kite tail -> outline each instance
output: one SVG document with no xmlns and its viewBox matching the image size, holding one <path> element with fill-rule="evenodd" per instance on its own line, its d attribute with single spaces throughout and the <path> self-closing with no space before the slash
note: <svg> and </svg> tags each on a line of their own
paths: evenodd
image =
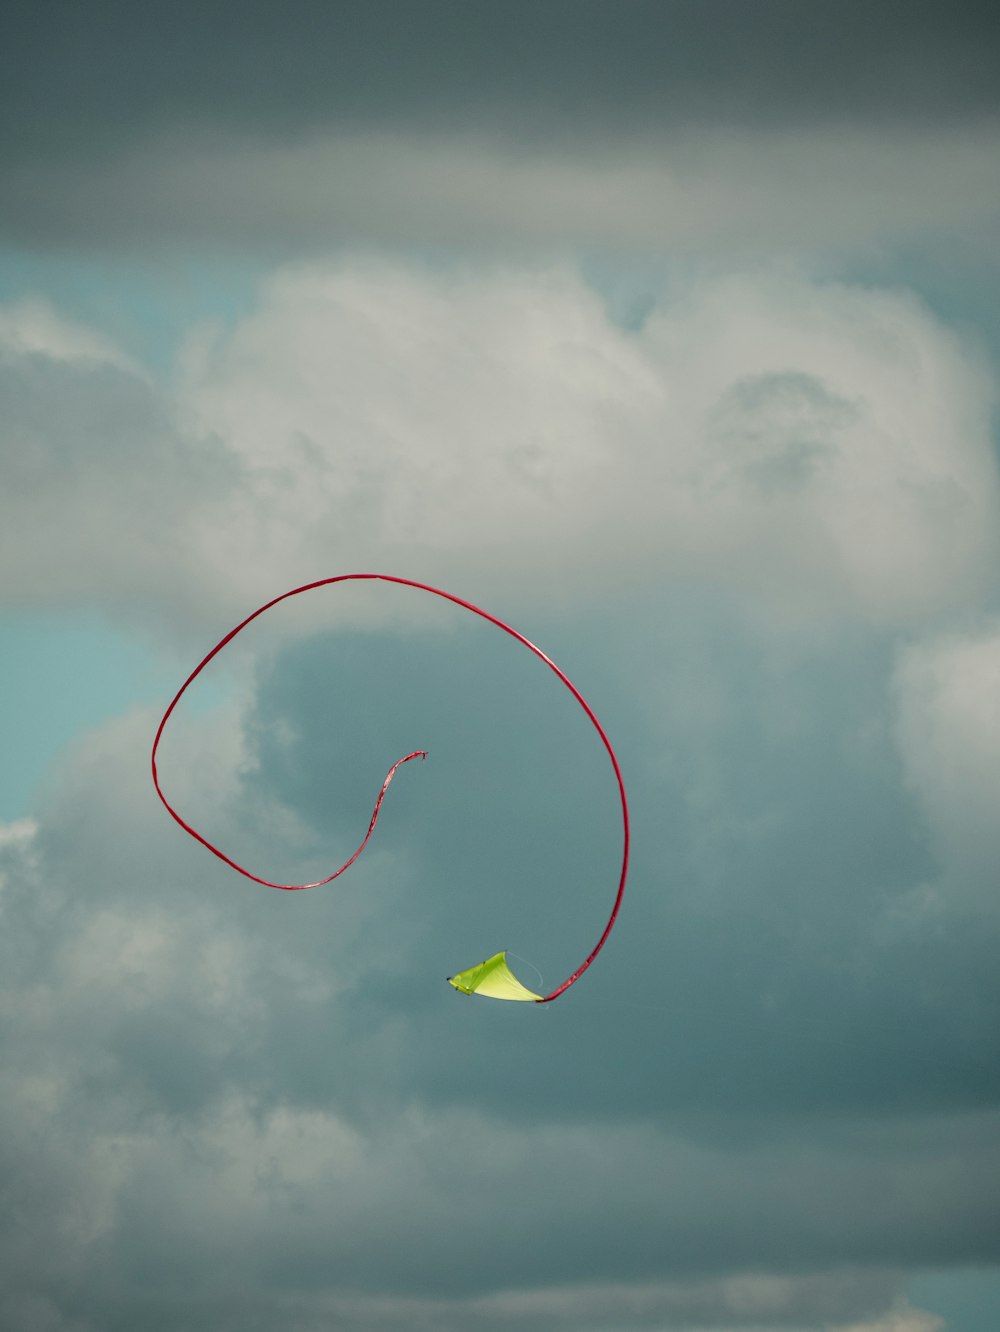
<svg viewBox="0 0 1000 1332">
<path fill-rule="evenodd" d="M 622 773 L 610 740 L 588 703 L 562 670 L 537 646 L 502 620 L 470 602 L 448 592 L 413 580 L 385 574 L 359 573 L 329 577 L 293 589 L 274 598 L 248 616 L 222 639 L 193 670 L 177 692 L 163 716 L 154 739 L 151 758 L 153 782 L 158 796 L 172 818 L 189 834 L 225 863 L 248 879 L 268 887 L 291 891 L 321 886 L 334 880 L 358 859 L 374 831 L 384 795 L 397 769 L 415 757 L 426 758 L 426 751 L 417 750 L 398 760 L 389 771 L 378 795 L 366 836 L 351 858 L 326 879 L 304 884 L 278 884 L 254 875 L 229 857 L 186 822 L 167 800 L 159 784 L 156 758 L 158 746 L 166 724 L 187 688 L 228 643 L 256 618 L 286 599 L 322 587 L 346 581 L 383 581 L 427 592 L 461 607 L 488 621 L 523 645 L 551 669 L 573 695 L 596 730 L 611 761 L 620 798 L 623 829 L 623 845 L 620 875 L 611 914 L 593 950 L 574 972 L 548 995 L 537 997 L 536 1002 L 548 1003 L 560 996 L 584 974 L 603 947 L 616 920 L 623 896 L 628 872 L 630 837 L 628 806 Z"/>
<path fill-rule="evenodd" d="M 391 767 L 379 791 L 366 835 L 360 845 L 350 858 L 329 876 L 315 882 L 295 884 L 277 883 L 259 877 L 237 863 L 186 822 L 167 800 L 159 784 L 156 765 L 156 745 L 160 739 L 158 733 L 152 759 L 152 770 L 154 786 L 161 801 L 169 813 L 182 828 L 221 860 L 242 875 L 256 883 L 284 891 L 297 891 L 322 886 L 333 881 L 353 865 L 364 850 L 375 828 L 383 799 L 397 769 L 403 764 L 417 757 L 426 758 L 426 751 L 418 750 L 404 756 Z"/>
</svg>

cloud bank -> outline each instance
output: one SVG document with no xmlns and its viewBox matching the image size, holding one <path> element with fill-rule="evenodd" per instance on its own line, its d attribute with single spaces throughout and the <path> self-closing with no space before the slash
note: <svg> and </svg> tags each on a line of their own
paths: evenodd
<svg viewBox="0 0 1000 1332">
<path fill-rule="evenodd" d="M 247 5 L 238 24 L 225 3 L 146 5 L 140 18 L 128 5 L 106 0 L 83 15 L 65 4 L 9 4 L 0 83 L 0 237 L 23 249 L 156 252 L 202 248 L 289 255 L 363 243 L 422 248 L 572 251 L 582 246 L 649 253 L 744 254 L 859 252 L 916 239 L 987 244 L 1000 209 L 994 162 L 1000 117 L 994 73 L 1000 33 L 991 7 L 977 3 L 846 3 L 828 11 L 778 0 L 747 6 L 718 0 L 707 9 L 692 0 L 551 0 L 543 6 L 513 0 L 495 12 L 432 0 L 409 12 L 387 3 L 293 4 L 278 13 L 266 4 Z"/>
<path fill-rule="evenodd" d="M 757 611 L 793 621 L 847 616 L 901 622 L 976 601 L 997 558 L 997 477 L 990 430 L 996 387 L 986 360 L 907 295 L 772 274 L 722 278 L 666 297 L 637 331 L 622 329 L 573 271 L 563 268 L 478 273 L 414 269 L 373 261 L 287 269 L 265 283 L 255 312 L 229 328 L 205 326 L 189 338 L 174 392 L 151 383 L 116 350 L 34 305 L 7 308 L 2 329 L 4 598 L 55 605 L 81 598 L 132 618 L 212 623 L 295 583 L 366 566 L 490 590 L 514 576 L 530 579 L 546 597 L 656 580 L 732 588 Z"/>
<path fill-rule="evenodd" d="M 872 801 L 897 753 L 891 734 L 874 740 L 866 708 L 882 682 L 851 648 L 838 653 L 839 702 L 819 677 L 803 723 L 768 741 L 767 692 L 788 693 L 780 673 L 735 639 L 717 672 L 743 687 L 742 715 L 759 718 L 756 737 L 731 722 L 670 723 L 656 702 L 629 726 L 633 687 L 603 698 L 636 790 L 637 861 L 626 916 L 587 994 L 524 1021 L 459 1000 L 441 978 L 501 932 L 549 970 L 589 932 L 603 892 L 604 784 L 574 747 L 575 721 L 532 694 L 531 677 L 476 635 L 378 628 L 289 646 L 263 668 L 251 698 L 211 722 L 182 721 L 164 769 L 178 803 L 249 860 L 312 864 L 364 817 L 366 772 L 415 723 L 433 740 L 432 758 L 412 782 L 395 784 L 378 845 L 336 892 L 288 897 L 248 887 L 175 833 L 143 781 L 153 716 L 138 712 L 80 741 L 35 819 L 6 830 L 2 846 L 5 1193 L 16 1200 L 4 1246 L 6 1319 L 38 1329 L 319 1326 L 459 1328 L 472 1316 L 488 1327 L 750 1328 L 936 1332 L 941 1321 L 897 1302 L 903 1272 L 920 1263 L 987 1261 L 996 1224 L 995 902 L 969 919 L 964 899 L 944 893 L 927 913 L 897 845 L 909 837 L 917 870 L 923 854 L 912 808 L 899 807 L 883 843 L 859 812 L 848 825 L 837 802 Z M 685 672 L 684 658 L 632 640 L 644 676 Z M 901 734 L 925 696 L 907 658 L 896 712 Z M 581 622 L 569 634 L 584 672 L 595 650 Z M 938 735 L 962 744 L 937 695 Z M 673 767 L 656 781 L 667 734 Z M 711 831 L 714 865 L 697 839 Z"/>
</svg>

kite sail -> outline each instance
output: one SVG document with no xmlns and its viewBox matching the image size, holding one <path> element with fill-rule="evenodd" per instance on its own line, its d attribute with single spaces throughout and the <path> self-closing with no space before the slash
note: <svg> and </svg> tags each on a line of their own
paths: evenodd
<svg viewBox="0 0 1000 1332">
<path fill-rule="evenodd" d="M 488 997 L 508 1000 L 538 1002 L 543 1001 L 543 997 L 525 987 L 514 975 L 506 962 L 507 952 L 503 951 L 476 966 L 449 978 L 449 983 L 461 992 L 469 995 L 478 994 Z"/>
<path fill-rule="evenodd" d="M 627 799 L 621 770 L 610 740 L 588 703 L 560 668 L 544 652 L 522 634 L 492 614 L 455 595 L 420 582 L 386 574 L 360 573 L 339 575 L 312 582 L 283 593 L 251 613 L 214 646 L 184 681 L 165 711 L 154 738 L 151 756 L 152 779 L 159 799 L 180 827 L 233 869 L 256 883 L 285 891 L 294 891 L 321 886 L 334 880 L 358 859 L 374 831 L 384 796 L 398 768 L 413 759 L 426 757 L 425 750 L 415 750 L 395 762 L 389 771 L 378 794 L 367 833 L 353 856 L 326 878 L 310 883 L 296 884 L 276 883 L 257 876 L 238 864 L 183 819 L 166 798 L 158 779 L 157 752 L 166 724 L 189 686 L 221 651 L 252 622 L 282 601 L 318 588 L 348 581 L 380 581 L 408 587 L 442 598 L 485 619 L 521 643 L 552 670 L 572 694 L 596 730 L 610 758 L 620 798 L 623 829 L 623 845 L 620 875 L 611 914 L 593 950 L 571 975 L 550 993 L 542 996 L 523 986 L 508 966 L 506 950 L 449 978 L 450 984 L 462 993 L 523 1002 L 548 1003 L 559 997 L 582 976 L 604 946 L 617 917 L 625 889 L 629 858 L 630 832 Z"/>
</svg>

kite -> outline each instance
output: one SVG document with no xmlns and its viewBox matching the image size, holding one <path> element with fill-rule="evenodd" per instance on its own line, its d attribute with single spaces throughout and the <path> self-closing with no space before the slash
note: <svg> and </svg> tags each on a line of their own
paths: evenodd
<svg viewBox="0 0 1000 1332">
<path fill-rule="evenodd" d="M 378 581 L 400 585 L 435 595 L 483 618 L 518 641 L 547 665 L 570 691 L 595 728 L 610 758 L 620 798 L 623 828 L 623 848 L 620 874 L 612 911 L 594 948 L 572 974 L 549 994 L 541 995 L 523 986 L 509 967 L 505 950 L 468 969 L 448 978 L 450 984 L 462 993 L 523 1002 L 548 1003 L 559 997 L 583 975 L 602 949 L 616 921 L 624 892 L 628 870 L 630 833 L 627 798 L 620 766 L 609 738 L 586 700 L 555 662 L 526 637 L 494 615 L 457 596 L 418 581 L 386 574 L 356 573 L 335 576 L 308 583 L 277 596 L 247 616 L 212 648 L 181 685 L 162 717 L 153 742 L 151 760 L 153 785 L 164 807 L 181 828 L 238 873 L 259 884 L 288 892 L 318 887 L 333 881 L 356 861 L 365 848 L 375 828 L 384 796 L 398 768 L 413 759 L 426 757 L 426 750 L 415 750 L 393 763 L 380 789 L 366 835 L 352 857 L 325 879 L 303 884 L 274 883 L 250 872 L 223 852 L 187 822 L 168 801 L 160 785 L 157 768 L 157 750 L 167 722 L 187 689 L 208 665 L 244 628 L 280 602 L 321 587 L 348 581 Z"/>
</svg>

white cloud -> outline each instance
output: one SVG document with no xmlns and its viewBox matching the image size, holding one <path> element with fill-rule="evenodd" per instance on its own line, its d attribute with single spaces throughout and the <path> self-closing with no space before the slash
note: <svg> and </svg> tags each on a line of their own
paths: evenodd
<svg viewBox="0 0 1000 1332">
<path fill-rule="evenodd" d="M 920 798 L 950 880 L 974 888 L 984 904 L 995 898 L 995 868 L 1000 850 L 1000 825 L 996 816 L 1000 806 L 1000 632 L 993 630 L 971 636 L 946 638 L 914 645 L 901 654 L 894 680 L 898 705 L 897 734 L 906 780 Z"/>
<path fill-rule="evenodd" d="M 763 277 L 711 283 L 655 312 L 640 335 L 613 327 L 593 297 L 568 273 L 433 276 L 378 266 L 288 271 L 268 285 L 258 313 L 217 344 L 191 347 L 184 399 L 199 428 L 226 440 L 253 478 L 253 522 L 271 567 L 305 568 L 308 550 L 327 551 L 330 567 L 357 564 L 350 551 L 384 564 L 384 553 L 433 572 L 554 578 L 563 589 L 606 572 L 613 581 L 639 576 L 651 563 L 659 579 L 703 573 L 744 587 L 750 597 L 801 613 L 838 611 L 904 618 L 975 594 L 997 550 L 997 483 L 989 429 L 994 387 L 985 366 L 907 296 Z"/>
<path fill-rule="evenodd" d="M 802 282 L 735 279 L 695 293 L 689 304 L 653 314 L 646 338 L 652 358 L 662 366 L 673 396 L 672 427 L 689 441 L 690 467 L 686 492 L 689 546 L 713 545 L 720 578 L 740 581 L 739 570 L 749 563 L 750 592 L 755 598 L 821 608 L 841 600 L 856 611 L 890 619 L 961 602 L 977 588 L 997 547 L 997 484 L 990 432 L 994 387 L 984 366 L 905 294 Z"/>
<path fill-rule="evenodd" d="M 6 823 L 0 823 L 0 849 L 11 844 L 17 845 L 25 843 L 30 841 L 37 831 L 37 822 L 29 817 Z"/>
<path fill-rule="evenodd" d="M 945 1332 L 945 1321 L 936 1315 L 916 1309 L 904 1304 L 883 1316 L 873 1320 L 868 1320 L 839 1328 L 836 1332 Z"/>
<path fill-rule="evenodd" d="M 488 594 L 515 584 L 552 599 L 641 580 L 712 581 L 739 591 L 745 602 L 786 618 L 856 615 L 903 620 L 974 599 L 996 559 L 1000 529 L 989 417 L 996 391 L 988 370 L 964 344 L 906 295 L 765 275 L 707 281 L 662 305 L 638 334 L 615 327 L 594 295 L 567 269 L 437 273 L 372 261 L 284 269 L 263 286 L 257 311 L 229 331 L 202 329 L 188 341 L 178 393 L 170 402 L 118 366 L 69 364 L 55 356 L 7 362 L 4 532 L 7 599 L 27 603 L 84 596 L 156 620 L 206 617 L 221 627 L 224 607 L 246 609 L 271 594 L 324 575 L 372 567 Z"/>
<path fill-rule="evenodd" d="M 87 326 L 68 319 L 56 310 L 48 301 L 38 297 L 30 297 L 0 309 L 0 355 L 17 356 L 36 354 L 60 361 L 102 363 L 118 366 L 136 374 L 140 373 L 138 365 L 124 354 L 112 341 Z"/>
<path fill-rule="evenodd" d="M 15 851 L 28 862 L 32 858 L 33 842 L 38 830 L 38 823 L 33 819 L 25 818 L 14 822 L 0 823 L 0 857 L 9 848 Z M 0 919 L 3 912 L 3 896 L 7 881 L 0 861 Z"/>
</svg>

